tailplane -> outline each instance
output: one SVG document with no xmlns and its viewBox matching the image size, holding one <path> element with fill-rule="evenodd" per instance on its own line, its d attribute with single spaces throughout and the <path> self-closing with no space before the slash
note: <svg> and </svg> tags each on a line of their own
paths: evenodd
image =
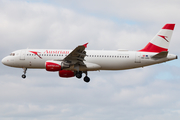
<svg viewBox="0 0 180 120">
<path fill-rule="evenodd" d="M 168 49 L 171 38 L 175 25 L 176 24 L 166 24 L 156 35 L 145 47 L 146 48 L 144 48 L 138 51 L 145 52 L 159 52 L 157 53 L 164 51 L 168 51 Z"/>
</svg>

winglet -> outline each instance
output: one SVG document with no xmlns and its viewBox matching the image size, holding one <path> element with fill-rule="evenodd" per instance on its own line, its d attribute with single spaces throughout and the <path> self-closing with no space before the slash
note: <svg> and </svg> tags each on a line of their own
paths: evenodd
<svg viewBox="0 0 180 120">
<path fill-rule="evenodd" d="M 87 48 L 87 44 L 89 43 L 87 43 L 83 45 L 86 49 Z"/>
</svg>

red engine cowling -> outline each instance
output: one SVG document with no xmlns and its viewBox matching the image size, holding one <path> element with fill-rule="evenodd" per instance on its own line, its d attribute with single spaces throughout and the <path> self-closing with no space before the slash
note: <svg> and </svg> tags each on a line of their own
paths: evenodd
<svg viewBox="0 0 180 120">
<path fill-rule="evenodd" d="M 61 69 L 61 62 L 51 61 L 47 61 L 45 65 L 46 65 L 46 70 L 49 71 L 60 71 Z"/>
<path fill-rule="evenodd" d="M 59 76 L 62 77 L 66 77 L 66 78 L 70 77 L 74 77 L 75 75 L 74 71 L 68 70 L 60 70 L 59 72 Z"/>
</svg>

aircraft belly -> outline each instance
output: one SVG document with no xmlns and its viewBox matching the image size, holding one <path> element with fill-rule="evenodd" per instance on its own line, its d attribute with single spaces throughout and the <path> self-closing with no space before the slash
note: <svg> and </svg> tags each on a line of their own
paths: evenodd
<svg viewBox="0 0 180 120">
<path fill-rule="evenodd" d="M 87 61 L 89 62 L 97 64 L 102 67 L 99 69 L 102 70 L 122 70 L 135 68 L 142 67 L 155 64 L 160 63 L 167 61 L 167 59 L 165 58 L 158 60 L 149 59 L 145 59 L 141 60 L 141 62 L 139 63 L 135 62 L 134 58 L 130 59 L 127 59 L 129 60 L 125 59 L 124 60 L 122 59 L 112 59 L 110 60 L 106 59 L 105 61 L 105 59 L 101 61 L 102 60 L 97 61 L 99 60 L 93 61 Z"/>
<path fill-rule="evenodd" d="M 133 62 L 135 61 L 127 60 L 122 60 L 118 59 L 114 58 L 116 59 L 105 59 L 101 60 L 91 61 L 91 62 L 99 65 L 100 66 L 101 66 L 100 70 L 121 70 L 131 68 L 129 67 L 133 66 Z"/>
</svg>

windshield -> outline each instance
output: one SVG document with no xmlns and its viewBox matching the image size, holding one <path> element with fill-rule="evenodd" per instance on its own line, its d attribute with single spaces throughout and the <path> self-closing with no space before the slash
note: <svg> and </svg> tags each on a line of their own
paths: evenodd
<svg viewBox="0 0 180 120">
<path fill-rule="evenodd" d="M 15 56 L 15 53 L 11 53 L 10 56 Z"/>
</svg>

